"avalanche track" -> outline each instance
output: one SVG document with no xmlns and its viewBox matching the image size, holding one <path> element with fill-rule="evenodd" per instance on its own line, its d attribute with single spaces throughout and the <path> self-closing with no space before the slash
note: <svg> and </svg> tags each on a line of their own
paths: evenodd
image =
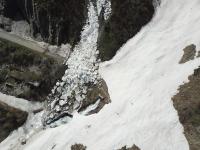
<svg viewBox="0 0 200 150">
<path fill-rule="evenodd" d="M 200 49 L 200 12 L 200 0 L 162 0 L 161 4 L 158 8 L 152 21 L 146 26 L 133 38 L 126 43 L 119 51 L 115 57 L 111 61 L 103 63 L 100 70 L 101 74 L 106 81 L 108 85 L 112 103 L 103 108 L 101 112 L 95 115 L 89 116 L 83 116 L 76 114 L 70 123 L 59 127 L 42 131 L 38 133 L 28 140 L 26 145 L 19 148 L 16 137 L 12 135 L 0 144 L 0 149 L 8 150 L 11 144 L 17 149 L 34 150 L 48 150 L 54 147 L 54 150 L 68 150 L 73 143 L 81 143 L 86 146 L 90 150 L 114 150 L 126 145 L 131 147 L 134 143 L 142 150 L 189 150 L 188 143 L 183 133 L 183 128 L 179 121 L 177 113 L 172 104 L 171 97 L 176 93 L 178 86 L 187 81 L 187 77 L 192 74 L 194 69 L 200 65 L 200 58 L 196 59 L 183 64 L 178 63 L 183 54 L 182 48 L 192 43 L 196 44 L 198 49 Z"/>
</svg>

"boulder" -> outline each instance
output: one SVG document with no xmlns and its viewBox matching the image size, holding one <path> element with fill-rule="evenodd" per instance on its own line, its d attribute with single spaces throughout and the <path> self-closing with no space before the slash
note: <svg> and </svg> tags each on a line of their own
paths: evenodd
<svg viewBox="0 0 200 150">
<path fill-rule="evenodd" d="M 0 102 L 0 142 L 1 142 L 13 131 L 24 124 L 27 118 L 28 114 L 28 113 L 17 109 L 9 106 L 6 104 L 2 102 Z"/>
<path fill-rule="evenodd" d="M 98 113 L 104 106 L 105 105 L 111 102 L 110 97 L 108 92 L 108 88 L 106 83 L 102 78 L 101 81 L 97 83 L 99 84 L 93 85 L 92 86 L 88 88 L 88 90 L 86 94 L 86 97 L 82 104 L 82 105 L 78 111 L 80 112 L 86 109 L 90 106 L 96 103 L 97 101 L 98 103 L 95 109 L 91 110 L 86 114 L 88 115 L 92 115 L 90 114 Z"/>
<path fill-rule="evenodd" d="M 191 60 L 194 60 L 196 53 L 196 45 L 192 44 L 187 46 L 183 49 L 183 51 L 184 53 L 180 61 L 178 62 L 181 64 L 185 63 Z"/>
<path fill-rule="evenodd" d="M 71 150 L 86 150 L 86 146 L 85 146 L 81 144 L 75 144 L 71 146 Z"/>
</svg>

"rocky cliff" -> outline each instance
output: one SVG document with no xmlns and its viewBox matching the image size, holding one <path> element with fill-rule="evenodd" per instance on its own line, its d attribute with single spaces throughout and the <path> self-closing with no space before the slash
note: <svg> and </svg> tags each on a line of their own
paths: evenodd
<svg viewBox="0 0 200 150">
<path fill-rule="evenodd" d="M 6 138 L 9 134 L 11 132 L 16 129 L 22 125 L 23 125 L 27 118 L 28 114 L 28 113 L 17 109 L 9 106 L 7 104 L 0 102 L 0 142 Z"/>
<path fill-rule="evenodd" d="M 149 22 L 153 16 L 154 12 L 153 0 L 123 0 L 125 1 L 117 0 L 111 0 L 112 13 L 110 18 L 106 21 L 104 21 L 101 17 L 101 25 L 100 34 L 98 42 L 98 48 L 100 52 L 100 56 L 102 60 L 108 60 L 112 58 L 116 53 L 119 48 L 129 39 L 134 36 L 137 32 L 139 32 L 142 27 L 143 26 Z"/>
<path fill-rule="evenodd" d="M 87 17 L 87 12 L 88 0 L 22 0 L 0 0 L 1 6 L 1 13 L 4 17 L 9 18 L 13 20 L 26 20 L 30 24 L 31 30 L 31 35 L 36 38 L 40 39 L 51 44 L 55 44 L 59 45 L 62 43 L 70 43 L 73 47 L 80 39 L 80 34 Z M 135 35 L 142 27 L 150 21 L 154 13 L 153 0 L 126 0 L 122 1 L 118 0 L 111 0 L 112 13 L 110 18 L 106 21 L 103 16 L 106 10 L 102 9 L 99 18 L 100 28 L 100 32 L 98 40 L 98 48 L 100 52 L 100 58 L 103 60 L 108 60 L 112 58 L 115 54 L 118 49 L 129 39 Z M 5 27 L 6 28 L 9 21 L 6 20 Z M 98 0 L 93 0 L 94 4 Z"/>
<path fill-rule="evenodd" d="M 1 13 L 4 17 L 9 18 L 16 21 L 22 20 L 26 20 L 30 24 L 31 28 L 31 35 L 37 38 L 42 38 L 43 41 L 53 44 L 69 43 L 72 45 L 78 41 L 80 36 L 80 33 L 85 22 L 87 13 L 87 0 L 64 0 L 66 1 L 60 0 L 14 0 L 16 1 L 10 0 L 0 0 L 1 8 Z"/>
<path fill-rule="evenodd" d="M 57 80 L 61 78 L 66 68 L 62 63 L 53 57 L 48 56 L 42 53 L 36 52 L 11 42 L 0 39 L 0 92 L 6 94 L 15 96 L 20 98 L 24 98 L 28 100 L 39 101 L 45 101 L 46 97 L 51 91 Z"/>
</svg>

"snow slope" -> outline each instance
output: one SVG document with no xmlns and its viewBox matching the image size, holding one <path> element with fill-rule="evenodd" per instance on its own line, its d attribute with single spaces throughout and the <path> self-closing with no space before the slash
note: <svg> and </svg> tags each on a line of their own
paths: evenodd
<svg viewBox="0 0 200 150">
<path fill-rule="evenodd" d="M 29 112 L 33 112 L 35 110 L 41 109 L 43 104 L 39 102 L 33 102 L 29 101 L 19 98 L 17 98 L 13 96 L 9 96 L 2 93 L 0 93 L 0 102 L 6 103 L 8 105 L 15 108 L 19 109 L 23 111 Z"/>
<path fill-rule="evenodd" d="M 199 58 L 184 64 L 178 64 L 183 54 L 182 48 L 192 43 L 196 44 L 198 49 L 200 49 L 200 33 L 199 29 L 200 23 L 200 0 L 162 0 L 161 6 L 158 9 L 152 21 L 146 26 L 133 38 L 126 43 L 112 60 L 103 64 L 100 71 L 108 85 L 112 103 L 103 108 L 100 113 L 90 116 L 75 115 L 71 122 L 56 128 L 51 129 L 47 129 L 38 133 L 28 140 L 26 145 L 19 147 L 16 138 L 12 135 L 0 144 L 0 149 L 8 150 L 10 146 L 16 144 L 15 149 L 36 150 L 50 150 L 53 146 L 55 150 L 69 150 L 71 145 L 75 143 L 81 143 L 87 146 L 89 150 L 113 150 L 126 145 L 130 146 L 135 144 L 143 150 L 189 150 L 189 146 L 183 133 L 183 128 L 178 119 L 178 115 L 172 104 L 171 97 L 176 93 L 178 86 L 187 81 L 187 77 L 192 74 L 194 69 L 200 65 L 200 60 Z"/>
<path fill-rule="evenodd" d="M 45 51 L 45 49 L 44 49 L 40 46 L 39 45 L 37 42 L 28 40 L 21 37 L 17 35 L 13 34 L 11 34 L 2 30 L 0 30 L 0 38 L 3 39 L 16 43 L 23 46 L 31 49 L 38 52 L 44 53 Z"/>
</svg>

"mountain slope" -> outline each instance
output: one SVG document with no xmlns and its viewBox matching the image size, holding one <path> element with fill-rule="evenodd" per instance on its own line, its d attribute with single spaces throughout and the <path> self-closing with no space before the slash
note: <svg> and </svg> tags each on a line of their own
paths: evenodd
<svg viewBox="0 0 200 150">
<path fill-rule="evenodd" d="M 126 144 L 129 148 L 135 143 L 141 150 L 189 150 L 189 145 L 183 133 L 183 128 L 179 121 L 177 113 L 173 106 L 171 98 L 175 95 L 179 85 L 188 81 L 187 78 L 200 64 L 200 59 L 196 58 L 184 64 L 178 64 L 183 54 L 183 48 L 192 43 L 196 44 L 198 49 L 200 49 L 200 33 L 199 29 L 200 23 L 200 16 L 199 12 L 200 6 L 199 0 L 162 0 L 161 4 L 158 8 L 153 20 L 138 33 L 135 37 L 130 40 L 122 47 L 112 61 L 102 63 L 100 73 L 108 84 L 109 92 L 111 97 L 112 103 L 103 108 L 103 110 L 97 114 L 90 116 L 82 116 L 76 113 L 71 122 L 56 128 L 41 131 L 29 139 L 25 146 L 18 144 L 15 133 L 0 144 L 0 149 L 8 149 L 11 145 L 17 149 L 34 150 L 38 149 L 45 150 L 49 149 L 60 150 L 70 149 L 70 146 L 76 143 L 81 143 L 86 146 L 90 150 L 109 150 L 118 149 Z"/>
</svg>

